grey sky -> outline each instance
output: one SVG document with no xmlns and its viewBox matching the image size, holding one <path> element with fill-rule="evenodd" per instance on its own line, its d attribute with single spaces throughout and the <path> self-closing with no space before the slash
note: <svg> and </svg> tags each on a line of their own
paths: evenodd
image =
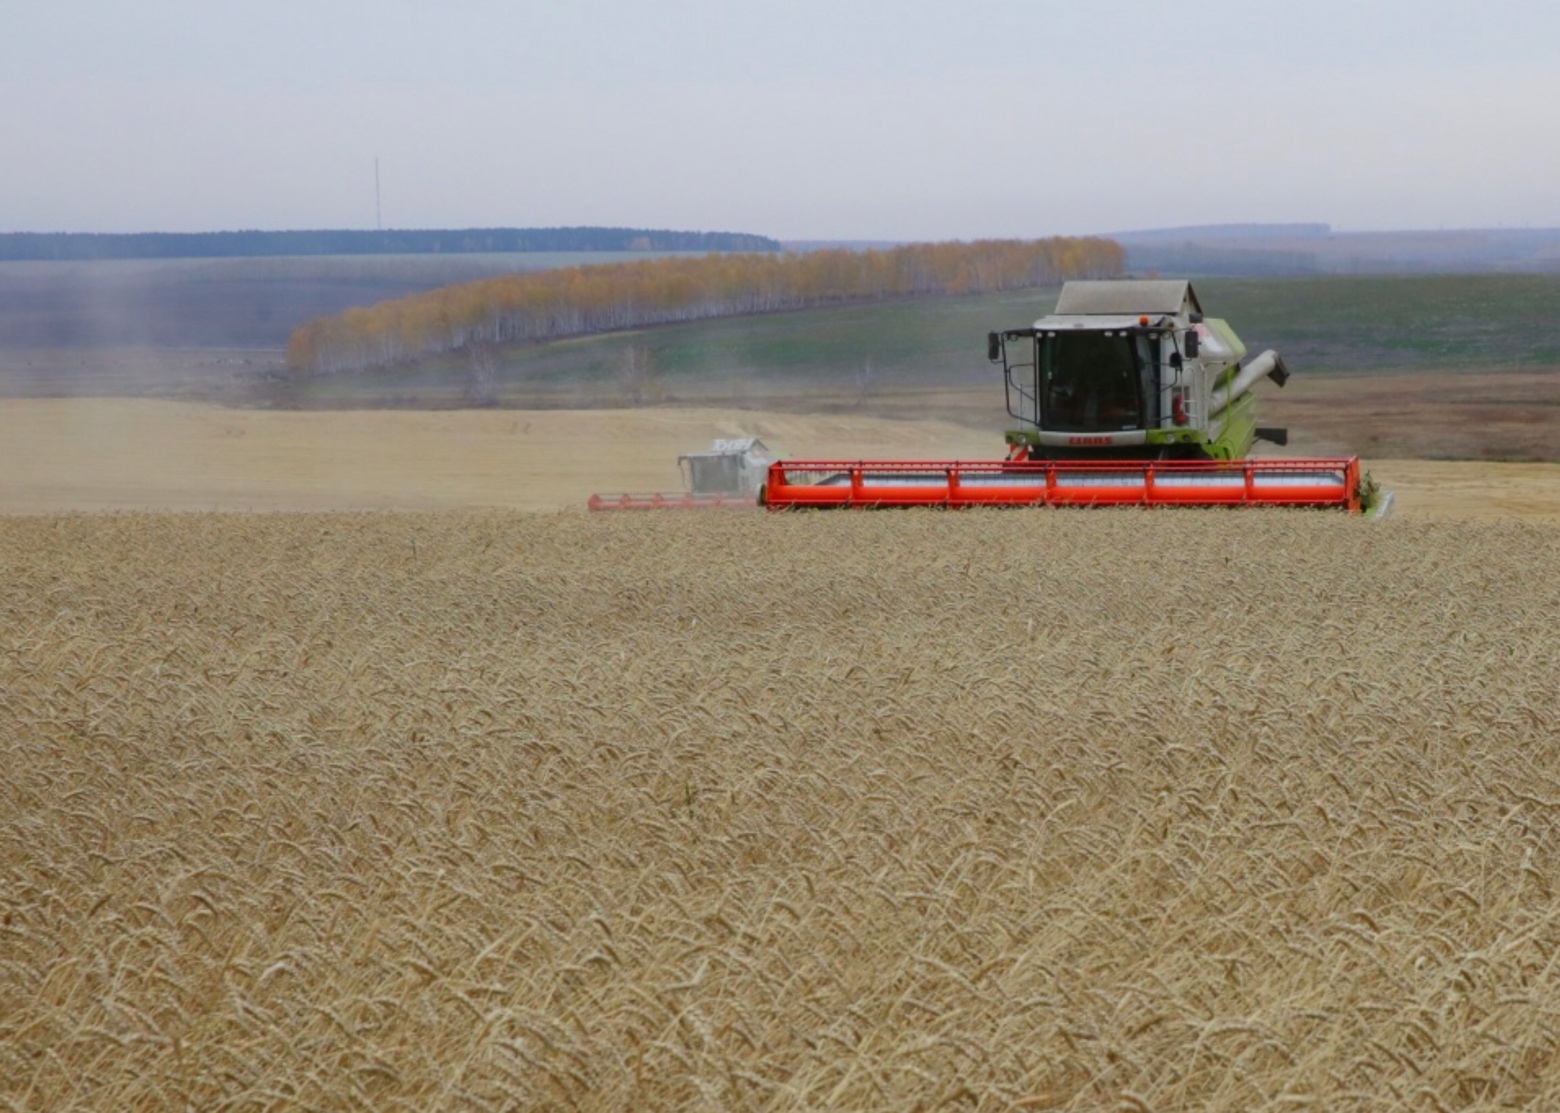
<svg viewBox="0 0 1560 1113">
<path fill-rule="evenodd" d="M 1320 220 L 1348 229 L 1560 224 L 1560 4 L 1437 0 L 1187 0 L 963 0 L 557 2 L 482 0 L 0 0 L 0 230 L 130 231 L 373 226 L 373 158 L 381 158 L 385 224 L 397 227 L 596 224 L 753 231 L 789 238 L 928 239 L 1086 232 L 1210 222 Z"/>
</svg>

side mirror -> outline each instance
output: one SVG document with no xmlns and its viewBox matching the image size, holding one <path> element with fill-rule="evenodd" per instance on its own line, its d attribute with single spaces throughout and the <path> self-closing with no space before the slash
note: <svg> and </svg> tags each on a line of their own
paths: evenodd
<svg viewBox="0 0 1560 1113">
<path fill-rule="evenodd" d="M 1200 337 L 1197 331 L 1194 329 L 1186 332 L 1184 340 L 1185 357 L 1194 359 L 1198 357 L 1200 349 Z"/>
<path fill-rule="evenodd" d="M 995 363 L 1001 359 L 1002 351 L 1001 336 L 996 332 L 988 332 L 988 339 L 987 355 L 988 361 Z"/>
</svg>

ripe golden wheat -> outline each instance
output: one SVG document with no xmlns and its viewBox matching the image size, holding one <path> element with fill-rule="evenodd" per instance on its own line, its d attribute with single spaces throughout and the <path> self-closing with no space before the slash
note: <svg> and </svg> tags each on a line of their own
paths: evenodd
<svg viewBox="0 0 1560 1113">
<path fill-rule="evenodd" d="M 1560 633 L 1560 531 L 1516 526 L 1373 524 L 1320 513 L 1015 513 L 804 515 L 111 516 L 5 520 L 0 542 L 0 1105 L 21 1109 L 1176 1109 L 1560 1108 Z"/>
</svg>

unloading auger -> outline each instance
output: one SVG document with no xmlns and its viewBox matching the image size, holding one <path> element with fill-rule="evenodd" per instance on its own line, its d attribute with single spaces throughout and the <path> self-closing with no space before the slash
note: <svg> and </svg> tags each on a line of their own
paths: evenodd
<svg viewBox="0 0 1560 1113">
<path fill-rule="evenodd" d="M 771 509 L 814 507 L 882 508 L 920 506 L 1272 506 L 1361 509 L 1361 478 L 1358 458 L 1256 459 L 1248 455 L 1257 438 L 1286 445 L 1287 430 L 1256 425 L 1254 385 L 1265 377 L 1282 387 L 1290 371 L 1271 349 L 1243 364 L 1247 349 L 1225 321 L 1206 317 L 1189 281 L 1122 280 L 1068 282 L 1053 313 L 1026 327 L 988 334 L 988 359 L 1003 366 L 1008 414 L 1024 424 L 1006 433 L 1007 458 L 987 461 L 781 461 L 771 464 L 759 500 Z"/>
</svg>

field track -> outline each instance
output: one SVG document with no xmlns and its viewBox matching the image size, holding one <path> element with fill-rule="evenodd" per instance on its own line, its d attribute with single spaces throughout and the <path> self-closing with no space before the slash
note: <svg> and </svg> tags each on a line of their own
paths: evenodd
<svg viewBox="0 0 1560 1113">
<path fill-rule="evenodd" d="M 733 410 L 667 408 L 575 411 L 371 411 L 267 412 L 163 401 L 94 399 L 7 400 L 0 408 L 0 513 L 47 513 L 120 509 L 241 510 L 442 509 L 480 507 L 545 510 L 582 506 L 591 493 L 679 488 L 676 454 L 706 447 L 713 436 L 760 435 L 773 450 L 793 456 L 988 459 L 1002 451 L 1000 417 L 985 431 L 950 422 L 884 420 L 861 416 L 813 416 Z M 1398 494 L 1398 512 L 1408 518 L 1540 519 L 1560 523 L 1560 465 L 1366 460 L 1366 467 Z M 1287 452 L 1336 451 L 1333 446 L 1296 444 Z"/>
<path fill-rule="evenodd" d="M 587 515 L 580 513 L 40 515 L 5 519 L 0 554 L 0 1109 L 669 1110 L 1346 1110 L 1560 1108 L 1560 748 L 1556 748 L 1560 530 L 1525 522 L 1367 522 L 1321 513 Z M 210 414 L 242 445 L 267 415 Z"/>
</svg>

